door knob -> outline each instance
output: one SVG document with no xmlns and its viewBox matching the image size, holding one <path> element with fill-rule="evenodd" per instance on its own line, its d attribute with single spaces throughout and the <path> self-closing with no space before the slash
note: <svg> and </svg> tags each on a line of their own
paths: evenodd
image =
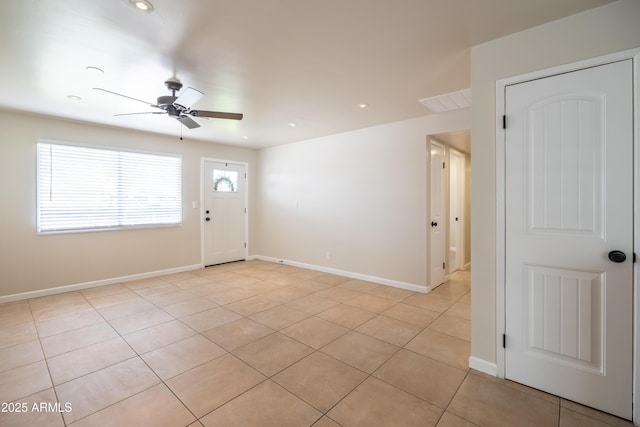
<svg viewBox="0 0 640 427">
<path fill-rule="evenodd" d="M 624 252 L 617 250 L 613 250 L 608 253 L 608 259 L 613 262 L 617 263 L 621 263 L 625 261 L 626 259 L 626 255 Z"/>
<path fill-rule="evenodd" d="M 431 225 L 433 227 L 437 227 L 438 225 L 438 223 L 437 222 L 433 222 L 432 220 Z"/>
<path fill-rule="evenodd" d="M 205 221 L 209 222 L 207 221 L 210 221 L 210 217 L 206 217 L 205 220 Z"/>
</svg>

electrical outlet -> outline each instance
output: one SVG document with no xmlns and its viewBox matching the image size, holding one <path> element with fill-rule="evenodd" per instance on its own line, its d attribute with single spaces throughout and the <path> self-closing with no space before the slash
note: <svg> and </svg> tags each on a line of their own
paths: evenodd
<svg viewBox="0 0 640 427">
<path fill-rule="evenodd" d="M 331 251 L 326 251 L 325 256 L 326 259 L 329 260 L 332 258 L 332 254 Z"/>
</svg>

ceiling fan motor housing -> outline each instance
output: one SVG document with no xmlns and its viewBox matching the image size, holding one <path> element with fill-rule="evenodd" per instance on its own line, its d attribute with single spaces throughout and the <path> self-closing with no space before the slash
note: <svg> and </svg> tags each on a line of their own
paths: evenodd
<svg viewBox="0 0 640 427">
<path fill-rule="evenodd" d="M 158 107 L 166 110 L 169 106 L 173 105 L 174 101 L 178 98 L 174 96 L 161 96 L 157 98 L 157 104 L 156 104 Z"/>
<path fill-rule="evenodd" d="M 168 116 L 173 117 L 180 117 L 181 113 L 182 112 L 172 105 L 168 105 L 166 109 Z"/>
</svg>

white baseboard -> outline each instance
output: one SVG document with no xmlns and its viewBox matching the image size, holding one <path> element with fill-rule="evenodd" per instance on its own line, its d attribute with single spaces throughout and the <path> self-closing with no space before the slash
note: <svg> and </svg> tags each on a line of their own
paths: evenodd
<svg viewBox="0 0 640 427">
<path fill-rule="evenodd" d="M 106 279 L 45 289 L 3 296 L 0 296 L 0 304 L 21 300 L 57 294 L 86 289 L 113 284 L 128 282 L 136 280 L 195 270 L 203 267 L 199 264 L 192 265 L 150 272 L 136 274 Z"/>
<path fill-rule="evenodd" d="M 316 271 L 348 277 L 354 279 L 362 280 L 394 287 L 421 293 L 428 293 L 430 289 L 424 286 L 377 277 L 364 274 L 330 268 L 328 267 L 314 265 L 293 261 L 286 260 L 258 255 L 252 255 L 247 259 L 254 259 L 298 267 Z"/>
<path fill-rule="evenodd" d="M 191 265 L 155 271 L 93 281 L 38 290 L 15 294 L 0 296 L 0 304 L 33 298 L 92 288 L 108 285 L 133 281 L 148 278 L 201 269 L 201 264 Z M 428 287 L 357 273 L 320 266 L 268 257 L 257 255 L 252 255 L 247 258 L 248 260 L 257 259 L 270 262 L 298 267 L 347 277 L 355 279 L 363 280 L 421 293 L 428 293 L 431 289 Z"/>
<path fill-rule="evenodd" d="M 497 376 L 498 371 L 496 363 L 489 362 L 483 359 L 478 358 L 470 355 L 469 360 L 469 367 L 476 370 L 487 374 L 493 376 Z"/>
</svg>

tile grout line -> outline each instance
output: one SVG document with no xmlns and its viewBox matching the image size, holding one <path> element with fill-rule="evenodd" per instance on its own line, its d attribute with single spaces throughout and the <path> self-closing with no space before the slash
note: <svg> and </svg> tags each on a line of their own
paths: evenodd
<svg viewBox="0 0 640 427">
<path fill-rule="evenodd" d="M 440 313 L 438 317 L 435 318 L 416 333 L 409 341 L 402 346 L 397 346 L 397 350 L 391 355 L 372 372 L 370 373 L 363 371 L 362 370 L 321 351 L 321 349 L 336 341 L 350 332 L 361 333 L 355 329 L 368 322 L 368 320 L 358 325 L 354 328 L 348 328 L 349 332 L 341 335 L 318 349 L 314 349 L 314 352 L 291 364 L 289 367 L 310 356 L 315 353 L 319 352 L 337 361 L 360 371 L 366 374 L 366 377 L 341 398 L 332 405 L 323 415 L 329 417 L 328 413 L 341 402 L 349 396 L 353 391 L 370 378 L 373 378 L 382 382 L 398 390 L 406 393 L 437 408 L 440 408 L 433 403 L 428 401 L 405 390 L 400 389 L 394 385 L 387 382 L 380 378 L 374 376 L 374 374 L 392 358 L 404 349 L 413 353 L 418 354 L 406 348 L 406 345 L 414 339 L 414 338 L 425 330 L 449 309 L 447 308 L 446 310 Z M 304 401 L 316 409 L 318 409 L 309 402 L 307 402 L 299 396 L 287 389 L 291 393 Z M 371 319 L 380 316 L 388 317 L 383 315 L 383 312 L 374 312 L 375 316 Z M 404 300 L 400 300 L 391 305 L 387 310 L 402 302 Z M 388 342 L 372 336 L 365 334 L 364 335 L 384 342 Z M 467 293 L 462 295 L 449 306 L 449 308 Z M 283 371 L 288 368 L 285 368 L 272 375 L 272 377 Z M 431 360 L 445 364 L 445 363 L 429 358 Z M 464 380 L 462 381 L 456 390 L 456 393 Z M 402 322 L 407 323 L 398 319 L 394 319 Z M 286 389 L 284 386 L 276 382 L 278 384 Z M 420 356 L 428 358 L 427 356 L 421 355 Z M 446 407 L 441 415 L 446 411 Z M 357 298 L 355 296 L 349 299 Z M 451 399 L 452 401 L 455 394 L 454 394 Z M 366 295 L 366 292 L 361 293 Z M 468 373 L 468 368 L 465 377 Z M 396 345 L 391 343 L 389 344 Z"/>
<path fill-rule="evenodd" d="M 383 313 L 401 303 L 415 293 L 412 294 L 400 300 L 397 300 L 392 298 L 380 297 L 373 295 L 379 298 L 383 298 L 388 300 L 393 301 L 393 304 L 381 311 L 371 312 L 374 316 L 370 319 L 363 322 L 351 328 L 347 327 L 347 331 L 326 343 L 321 347 L 317 349 L 311 347 L 313 350 L 313 352 L 303 358 L 291 363 L 291 364 L 268 377 L 265 376 L 264 380 L 247 390 L 239 395 L 234 397 L 228 401 L 218 407 L 218 408 L 225 405 L 238 397 L 268 380 L 272 380 L 281 387 L 285 388 L 278 383 L 273 380 L 274 376 L 287 369 L 302 360 L 314 354 L 319 352 L 337 361 L 360 371 L 366 374 L 365 378 L 333 405 L 325 412 L 320 411 L 323 415 L 319 418 L 314 423 L 318 421 L 323 416 L 328 416 L 327 414 L 337 405 L 358 387 L 365 381 L 370 378 L 385 364 L 392 358 L 396 355 L 403 349 L 414 353 L 413 351 L 406 349 L 406 345 L 415 339 L 415 337 L 427 329 L 438 319 L 442 317 L 450 308 L 468 293 L 468 291 L 456 299 L 452 301 L 446 309 L 438 314 L 434 319 L 423 327 L 415 334 L 402 346 L 396 346 L 398 347 L 393 354 L 392 354 L 381 363 L 372 373 L 368 373 L 359 369 L 328 354 L 321 351 L 321 349 L 343 337 L 348 333 L 353 332 L 362 334 L 362 332 L 357 331 L 356 328 L 358 328 L 369 321 L 379 316 L 387 317 Z M 126 360 L 130 360 L 136 357 L 142 360 L 143 363 L 150 369 L 163 385 L 165 385 L 172 393 L 187 409 L 193 415 L 196 420 L 199 420 L 180 398 L 171 390 L 163 379 L 159 377 L 157 373 L 152 369 L 135 349 L 128 343 L 124 337 L 124 336 L 128 334 L 122 334 L 116 330 L 112 324 L 104 316 L 91 302 L 88 298 L 81 294 L 85 301 L 89 303 L 92 308 L 109 326 L 116 334 L 116 335 L 122 339 L 133 352 L 136 355 Z M 281 333 L 280 331 L 299 323 L 312 317 L 335 324 L 341 327 L 345 327 L 329 320 L 321 318 L 317 315 L 345 302 L 363 295 L 367 295 L 371 292 L 378 288 L 377 287 L 371 289 L 367 291 L 357 291 L 359 295 L 354 296 L 343 301 L 339 301 L 331 300 L 337 303 L 337 304 L 333 306 L 314 314 L 306 312 L 305 313 L 310 315 L 302 319 L 273 332 L 267 336 L 272 335 L 276 333 L 276 332 Z M 153 305 L 157 308 L 173 317 L 173 319 L 166 322 L 158 323 L 163 324 L 174 320 L 178 320 L 182 324 L 192 329 L 187 325 L 179 318 L 165 311 L 162 306 L 156 304 L 149 300 L 144 296 L 139 294 L 133 290 L 129 289 L 142 299 L 143 299 Z M 225 351 L 225 353 L 208 361 L 203 363 L 207 363 L 212 360 L 214 360 L 227 354 L 231 354 L 234 358 L 240 361 L 244 364 L 255 370 L 255 369 L 239 358 L 234 354 L 230 351 L 223 348 Z M 289 301 L 278 301 L 279 304 L 276 307 L 282 306 L 287 304 L 298 299 L 307 297 L 315 295 L 323 290 L 311 293 Z M 416 397 L 423 401 L 433 404 L 421 398 L 403 390 L 376 377 L 373 377 L 397 389 Z M 159 384 L 154 384 L 154 385 L 146 389 L 126 398 L 107 406 L 108 407 L 127 399 L 141 393 Z M 124 361 L 119 362 L 115 363 L 97 370 L 78 377 L 79 378 L 83 377 L 115 365 Z M 45 362 L 47 362 L 47 359 L 44 355 L 44 350 L 42 347 L 42 339 L 39 334 L 36 326 L 36 330 L 43 355 Z M 252 319 L 248 316 L 243 315 L 242 313 L 237 313 L 241 316 L 241 319 L 237 319 L 235 320 L 247 319 L 265 325 L 258 321 Z M 196 298 L 204 298 L 206 297 L 198 295 L 191 293 L 188 289 L 181 288 L 181 290 L 190 293 Z M 204 332 L 195 331 L 195 335 L 199 335 L 208 340 L 213 341 L 204 335 Z M 309 347 L 308 345 L 296 339 L 285 334 L 282 334 L 289 338 L 306 346 Z M 157 326 L 158 324 L 154 324 L 138 330 L 129 332 L 132 333 L 147 329 L 154 326 Z M 53 382 L 49 368 L 47 363 L 47 367 L 48 371 L 51 381 L 54 392 L 56 391 Z M 363 334 L 371 338 L 387 343 L 388 342 L 384 340 L 379 340 L 381 339 L 367 334 Z M 29 305 L 30 313 L 35 326 L 35 318 L 33 318 L 33 311 L 30 303 Z M 340 284 L 336 284 L 323 289 L 328 289 L 335 288 L 340 286 Z M 389 318 L 395 320 L 412 325 L 414 325 L 399 319 Z M 253 315 L 266 311 L 274 307 L 264 310 L 262 310 L 252 314 Z M 298 396 L 294 393 L 290 392 L 294 396 L 304 401 L 305 400 Z M 186 372 L 196 368 L 202 364 L 191 368 L 184 372 Z M 289 284 L 279 287 L 281 288 L 285 288 L 291 285 Z M 216 327 L 220 327 L 232 322 L 227 322 L 223 324 Z M 414 306 L 414 307 L 425 310 L 423 307 L 418 306 Z M 173 284 L 177 286 L 175 282 L 165 281 L 169 283 Z M 171 343 L 164 346 L 158 348 L 162 348 L 172 344 Z M 248 297 L 237 301 L 240 301 L 251 297 Z M 220 307 L 226 307 L 223 305 L 217 305 Z M 468 369 L 465 378 L 465 380 L 468 374 Z M 299 279 L 304 281 L 309 279 Z M 342 288 L 344 289 L 353 290 L 348 288 Z M 127 316 L 123 316 L 120 318 L 129 317 Z M 216 328 L 211 328 L 207 330 L 215 329 Z M 76 380 L 76 378 L 73 379 L 68 381 Z M 241 287 L 237 287 L 235 288 L 241 289 Z M 233 311 L 232 309 L 226 308 L 229 310 Z M 96 412 L 88 415 L 88 417 Z M 66 421 L 62 420 L 66 425 Z M 65 331 L 61 333 L 68 332 L 69 331 Z M 103 408 L 99 410 L 106 409 L 107 408 Z M 205 309 L 200 312 L 206 311 Z M 78 419 L 73 422 L 79 421 Z M 203 275 L 198 277 L 204 277 Z M 441 297 L 447 299 L 449 298 L 443 297 Z M 198 313 L 192 313 L 189 315 Z M 131 316 L 136 315 L 132 314 Z M 248 343 L 247 345 L 252 344 Z M 391 343 L 389 344 L 396 345 Z M 427 357 L 422 355 L 420 356 Z M 428 359 L 435 360 L 430 358 Z M 232 304 L 232 302 L 228 304 Z M 268 327 L 270 326 L 264 325 Z M 77 328 L 76 330 L 81 328 Z M 179 340 L 175 342 L 179 342 Z M 310 406 L 314 407 L 313 405 Z M 56 395 L 57 398 L 57 392 Z"/>
<path fill-rule="evenodd" d="M 343 327 L 343 325 L 339 325 L 326 319 L 322 319 L 316 315 L 321 313 L 311 314 L 307 317 L 291 324 L 266 336 L 259 339 L 262 339 L 275 334 L 275 333 L 279 333 L 305 346 L 313 349 L 313 352 L 297 360 L 277 371 L 271 375 L 266 377 L 263 381 L 221 405 L 207 414 L 206 413 L 203 417 L 215 411 L 226 404 L 250 391 L 268 380 L 272 381 L 292 395 L 304 402 L 311 407 L 317 410 L 322 415 L 310 425 L 316 424 L 324 415 L 331 419 L 328 415 L 328 412 L 352 392 L 372 375 L 335 358 L 321 351 L 321 349 L 336 341 L 350 332 L 358 332 L 353 328 L 346 328 L 348 331 L 325 344 L 320 348 L 316 349 L 294 338 L 282 333 L 282 330 L 299 323 L 312 317 L 314 317 L 320 320 L 327 321 L 335 325 Z M 317 353 L 320 353 L 337 361 L 366 374 L 363 380 L 356 385 L 347 393 L 326 411 L 321 411 L 310 402 L 308 402 L 300 396 L 288 389 L 283 385 L 273 379 L 275 376 L 303 360 Z M 232 352 L 228 352 L 231 354 L 243 363 L 250 367 L 252 369 L 264 375 L 246 362 L 236 356 Z M 402 347 L 398 347 L 394 355 L 402 349 Z M 358 327 L 365 323 L 367 322 L 365 321 L 355 327 Z M 248 315 L 243 318 L 251 320 Z M 254 315 L 269 309 L 251 314 Z M 330 307 L 323 311 L 328 310 L 333 307 Z M 380 313 L 372 313 L 373 314 L 380 315 Z M 339 286 L 339 285 L 330 287 L 333 288 Z M 345 302 L 338 302 L 339 305 Z M 250 345 L 253 343 L 249 343 L 245 345 Z M 243 345 L 237 349 L 244 347 Z M 314 293 L 309 295 L 316 295 Z M 361 294 L 365 294 L 363 291 Z M 355 296 L 349 299 L 357 297 Z M 377 339 L 379 338 L 371 337 Z M 393 355 L 389 357 L 390 359 Z"/>
<path fill-rule="evenodd" d="M 149 369 L 158 377 L 162 384 L 164 384 L 170 391 L 187 409 L 194 417 L 196 421 L 201 422 L 200 420 L 209 414 L 213 412 L 235 399 L 254 389 L 269 380 L 273 381 L 277 385 L 284 388 L 282 385 L 276 382 L 272 378 L 274 376 L 297 363 L 301 360 L 311 355 L 318 351 L 314 349 L 314 352 L 313 352 L 299 360 L 293 362 L 289 365 L 278 371 L 270 376 L 266 376 L 243 360 L 241 359 L 230 351 L 223 348 L 225 350 L 225 354 L 221 355 L 203 363 L 193 367 L 172 377 L 167 379 L 168 380 L 176 377 L 199 367 L 213 360 L 215 360 L 225 355 L 230 355 L 251 369 L 266 377 L 261 381 L 259 383 L 248 389 L 238 395 L 233 397 L 216 408 L 201 417 L 197 417 L 187 405 L 175 393 L 162 378 L 160 378 L 157 374 L 146 362 L 140 355 L 138 355 Z M 209 337 L 204 336 L 204 332 L 216 328 L 211 328 L 201 332 L 195 331 L 197 336 L 199 335 L 208 340 L 213 342 L 214 344 L 219 345 L 208 338 Z M 241 313 L 235 312 L 241 316 L 241 319 L 237 319 L 235 320 L 247 319 L 254 321 Z M 251 298 L 252 297 L 248 297 L 235 301 L 228 303 L 231 304 Z M 309 404 L 300 397 L 293 393 L 292 395 L 306 403 Z M 274 332 L 266 336 L 268 336 L 281 332 L 278 330 L 274 330 Z M 229 310 L 233 311 L 233 310 L 223 305 L 219 305 L 219 307 L 223 307 Z M 251 314 L 253 315 L 268 310 L 268 309 Z M 232 322 L 228 322 L 218 326 L 220 327 Z M 179 317 L 175 319 L 179 321 L 184 324 Z M 321 415 L 314 423 L 318 421 L 323 416 Z M 286 335 L 284 335 L 291 339 L 297 341 L 293 338 Z M 299 342 L 307 347 L 310 347 L 306 345 L 306 344 Z M 172 344 L 168 344 L 160 348 L 165 347 Z M 282 303 L 278 305 L 279 307 L 285 303 Z M 185 326 L 190 327 L 186 323 Z M 132 350 L 138 354 L 133 348 Z M 251 343 L 245 344 L 250 345 Z M 207 311 L 206 309 L 202 311 Z M 158 350 L 155 349 L 151 351 Z M 291 393 L 288 389 L 287 391 Z M 312 317 L 312 315 L 308 317 Z M 242 348 L 242 346 L 238 348 Z M 313 407 L 313 405 L 310 406 Z"/>
<path fill-rule="evenodd" d="M 146 362 L 131 346 L 126 340 L 104 316 L 101 312 L 90 303 L 87 298 L 82 295 L 92 306 L 97 313 L 104 321 L 116 334 L 132 351 L 136 355 L 132 357 L 119 362 L 114 363 L 100 369 L 72 379 L 64 383 L 58 384 L 60 385 L 92 374 L 116 365 L 123 362 L 134 359 L 140 359 L 158 379 L 162 383 L 162 379 L 148 366 Z M 158 385 L 159 384 L 153 384 L 145 389 L 110 404 L 74 421 L 72 424 L 89 417 L 132 397 L 140 394 Z M 67 426 L 66 420 L 64 420 L 65 426 Z M 86 346 L 82 348 L 89 347 Z"/>
<path fill-rule="evenodd" d="M 198 418 L 185 403 L 181 400 L 158 374 L 148 364 L 141 356 L 129 343 L 120 332 L 116 330 L 110 322 L 105 318 L 103 314 L 88 301 L 92 306 L 94 310 L 98 313 L 109 326 L 127 346 L 131 349 L 135 356 L 113 364 L 107 366 L 97 370 L 78 377 L 72 379 L 64 383 L 58 384 L 59 385 L 64 384 L 79 378 L 85 377 L 89 375 L 100 371 L 116 365 L 125 361 L 134 359 L 138 359 L 155 375 L 159 382 L 148 387 L 131 395 L 110 404 L 100 409 L 74 421 L 74 423 L 87 418 L 97 413 L 115 405 L 126 400 L 138 395 L 148 390 L 161 384 L 165 386 L 178 400 L 193 416 L 197 422 Z M 140 295 L 136 293 L 139 297 L 150 303 L 154 305 L 158 308 L 163 311 L 162 308 L 150 301 L 144 296 Z M 64 421 L 66 427 L 67 425 L 66 420 L 62 420 Z M 165 347 L 172 344 L 168 344 L 160 348 Z M 83 296 L 87 301 L 88 299 L 84 295 Z M 141 330 L 148 329 L 143 327 Z M 120 318 L 128 317 L 129 316 L 124 316 Z M 176 318 L 173 319 L 180 321 L 180 320 Z M 196 330 L 196 334 L 200 334 Z M 168 314 L 173 317 L 169 312 Z M 215 360 L 217 357 L 213 359 L 210 360 Z M 182 341 L 179 340 L 175 342 Z M 184 338 L 186 339 L 190 337 Z M 85 346 L 84 348 L 89 346 Z M 168 378 L 170 379 L 174 377 Z M 54 388 L 55 391 L 55 385 Z"/>
<path fill-rule="evenodd" d="M 185 408 L 194 418 L 195 422 L 200 420 L 192 411 L 174 392 L 168 385 L 158 374 L 152 367 L 148 365 L 147 361 L 141 356 L 146 353 L 139 354 L 129 343 L 111 324 L 98 310 L 94 308 L 103 319 L 126 344 L 133 352 L 136 355 L 133 357 L 125 360 L 125 361 L 134 359 L 135 358 L 139 359 L 149 370 L 151 372 L 155 375 L 159 382 L 148 387 L 131 395 L 110 404 L 96 411 L 86 415 L 86 416 L 74 421 L 74 423 L 87 418 L 117 404 L 147 391 L 152 388 L 162 384 Z M 84 376 L 91 374 L 123 362 L 121 361 L 85 375 Z M 176 318 L 169 313 L 167 314 L 171 315 L 176 320 L 183 324 L 191 329 L 189 326 L 180 321 L 180 319 Z M 150 303 L 156 305 L 148 300 L 143 296 L 138 294 L 140 298 L 141 298 Z M 174 342 L 158 348 L 163 348 L 175 343 Z M 218 358 L 223 356 L 223 354 L 210 360 L 214 360 Z M 194 330 L 196 333 L 196 335 L 202 335 L 199 332 Z M 162 307 L 156 306 L 158 308 L 164 312 L 162 309 Z M 148 352 L 147 353 L 157 350 L 157 348 Z M 202 364 L 199 365 L 190 369 L 194 369 Z M 176 376 L 166 379 L 168 380 L 173 378 Z M 142 329 L 140 330 L 148 329 L 148 327 Z M 181 340 L 175 341 L 179 342 L 183 340 Z M 127 315 L 122 317 L 128 317 Z M 187 339 L 191 337 L 189 337 L 183 339 Z M 157 325 L 152 325 L 151 327 Z M 208 361 L 203 363 L 208 363 Z M 65 421 L 65 426 L 67 425 Z"/>
<path fill-rule="evenodd" d="M 40 348 L 42 352 L 43 360 L 45 364 L 51 385 L 51 388 L 55 396 L 56 402 L 59 402 L 59 399 L 57 391 L 55 387 L 53 379 L 47 358 L 42 343 L 42 339 L 38 330 L 31 303 L 30 298 L 27 301 L 29 307 L 29 311 L 34 327 Z M 65 427 L 67 424 L 66 420 L 61 412 L 60 417 Z M 35 393 L 32 393 L 32 395 L 44 391 L 44 389 Z"/>
<path fill-rule="evenodd" d="M 456 389 L 447 405 L 442 414 L 441 419 L 447 412 L 468 422 L 474 425 L 476 425 L 475 423 L 453 412 L 449 412 L 449 409 L 451 406 L 460 389 L 471 373 L 471 369 L 467 368 L 465 375 L 463 379 L 460 383 Z M 440 421 L 439 419 L 438 422 Z"/>
</svg>

